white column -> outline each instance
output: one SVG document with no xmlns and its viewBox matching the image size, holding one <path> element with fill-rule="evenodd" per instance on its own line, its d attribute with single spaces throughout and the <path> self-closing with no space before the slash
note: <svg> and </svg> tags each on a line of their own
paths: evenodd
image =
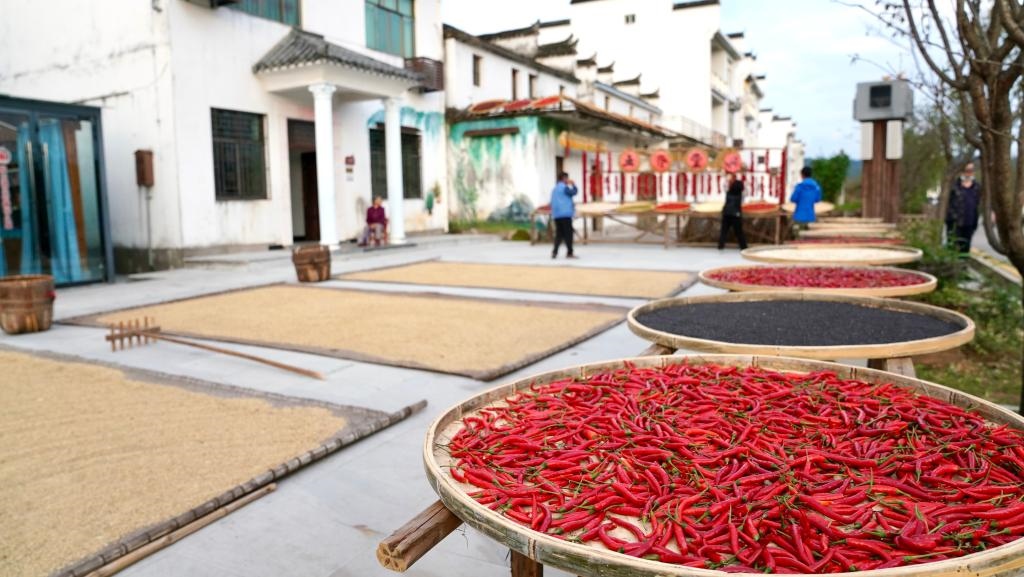
<svg viewBox="0 0 1024 577">
<path fill-rule="evenodd" d="M 314 98 L 315 124 L 315 137 L 317 172 L 318 208 L 321 244 L 331 246 L 339 243 L 335 194 L 335 177 L 333 135 L 333 110 L 332 97 L 337 87 L 329 84 L 316 84 L 308 87 Z"/>
<path fill-rule="evenodd" d="M 405 241 L 404 218 L 404 202 L 401 145 L 400 102 L 399 98 L 388 98 L 384 100 L 385 112 L 385 142 L 386 174 L 388 201 L 388 221 L 389 241 L 393 243 L 400 243 Z"/>
</svg>

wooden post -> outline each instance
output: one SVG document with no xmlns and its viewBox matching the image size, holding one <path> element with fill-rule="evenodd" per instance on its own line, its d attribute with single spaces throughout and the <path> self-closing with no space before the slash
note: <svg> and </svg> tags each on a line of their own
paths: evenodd
<svg viewBox="0 0 1024 577">
<path fill-rule="evenodd" d="M 872 121 L 872 158 L 864 161 L 862 181 L 863 217 L 881 217 L 886 222 L 897 222 L 900 210 L 900 161 L 896 159 L 887 159 L 886 136 L 887 120 Z"/>
<path fill-rule="evenodd" d="M 528 557 L 513 550 L 510 550 L 511 556 L 511 573 L 512 577 L 543 577 L 543 565 L 533 560 Z"/>
</svg>

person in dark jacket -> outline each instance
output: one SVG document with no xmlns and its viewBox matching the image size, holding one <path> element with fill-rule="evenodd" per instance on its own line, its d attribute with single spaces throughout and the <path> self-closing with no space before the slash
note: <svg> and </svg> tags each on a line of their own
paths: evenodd
<svg viewBox="0 0 1024 577">
<path fill-rule="evenodd" d="M 947 237 L 949 241 L 960 253 L 969 253 L 971 245 L 971 240 L 978 226 L 979 214 L 978 208 L 981 194 L 980 186 L 974 178 L 974 163 L 969 163 L 965 166 L 964 171 L 952 189 L 945 218 L 948 232 Z"/>
<path fill-rule="evenodd" d="M 567 248 L 567 258 L 572 259 L 578 258 L 573 253 L 573 237 L 574 233 L 572 223 L 575 212 L 573 197 L 577 194 L 577 188 L 566 172 L 561 172 L 557 183 L 551 192 L 551 214 L 555 227 L 555 237 L 552 258 L 556 258 L 560 246 L 563 240 Z"/>
<path fill-rule="evenodd" d="M 746 249 L 747 244 L 743 230 L 742 209 L 742 204 L 744 185 L 734 174 L 729 174 L 729 187 L 727 191 L 723 208 L 718 246 L 719 250 L 724 248 L 729 228 L 735 232 L 741 250 Z"/>
</svg>

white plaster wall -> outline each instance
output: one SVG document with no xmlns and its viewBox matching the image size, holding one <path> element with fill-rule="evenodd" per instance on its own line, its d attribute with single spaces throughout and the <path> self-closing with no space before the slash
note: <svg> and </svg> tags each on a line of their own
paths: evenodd
<svg viewBox="0 0 1024 577">
<path fill-rule="evenodd" d="M 399 67 L 403 65 L 403 58 L 367 48 L 365 28 L 365 0 L 301 0 L 301 27 L 305 30 L 322 35 L 331 42 L 374 57 Z M 442 25 L 440 10 L 440 0 L 414 0 L 415 19 L 414 30 L 415 55 L 439 60 L 443 59 L 443 47 L 441 39 Z"/>
<path fill-rule="evenodd" d="M 26 2 L 22 0 L 0 0 L 0 79 L 0 92 L 11 96 L 66 103 L 80 103 L 101 108 L 109 212 L 114 246 L 145 247 L 147 243 L 145 198 L 136 185 L 133 151 L 140 149 L 154 150 L 155 183 L 152 204 L 154 245 L 161 248 L 180 244 L 175 138 L 171 91 L 170 43 L 168 28 L 167 0 L 152 3 L 133 0 L 107 0 L 102 4 L 75 0 L 54 0 L 46 2 Z M 55 42 L 53 34 L 59 30 L 60 42 Z"/>
<path fill-rule="evenodd" d="M 449 38 L 446 43 L 446 105 L 451 108 L 464 109 L 475 103 L 490 100 L 508 100 L 512 98 L 512 69 L 518 70 L 519 98 L 528 97 L 528 79 L 530 74 L 537 74 L 537 97 L 557 95 L 560 86 L 564 86 L 566 95 L 575 95 L 577 84 L 567 79 L 546 73 L 479 48 L 465 44 L 453 38 Z M 473 55 L 481 56 L 481 86 L 473 86 Z"/>
<path fill-rule="evenodd" d="M 221 245 L 290 244 L 292 240 L 290 171 L 287 137 L 287 118 L 313 120 L 312 96 L 305 94 L 287 97 L 267 92 L 252 71 L 252 65 L 289 33 L 289 26 L 230 9 L 210 10 L 184 2 L 171 2 L 167 8 L 170 15 L 173 50 L 175 129 L 179 146 L 177 170 L 181 180 L 180 190 L 182 247 L 193 248 Z M 211 116 L 212 107 L 264 115 L 268 199 L 263 200 L 217 200 L 215 195 Z"/>
<path fill-rule="evenodd" d="M 682 119 L 686 118 L 706 126 L 711 126 L 710 87 L 710 39 L 719 27 L 720 10 L 718 5 L 672 10 L 672 0 L 648 0 L 644 2 L 621 0 L 605 0 L 600 2 L 584 2 L 571 5 L 571 29 L 580 40 L 577 48 L 581 55 L 597 52 L 602 63 L 615 61 L 615 79 L 620 80 L 643 73 L 641 91 L 646 92 L 661 89 L 659 106 L 663 111 L 662 123 L 670 128 L 682 126 Z M 625 14 L 636 14 L 635 23 L 626 25 L 624 21 Z"/>
</svg>

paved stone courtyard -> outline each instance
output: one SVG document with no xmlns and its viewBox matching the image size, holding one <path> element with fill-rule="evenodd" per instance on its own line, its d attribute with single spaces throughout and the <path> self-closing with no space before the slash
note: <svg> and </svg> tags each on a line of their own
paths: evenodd
<svg viewBox="0 0 1024 577">
<path fill-rule="evenodd" d="M 304 469 L 281 482 L 276 491 L 122 572 L 127 576 L 264 576 L 299 575 L 312 577 L 390 575 L 376 563 L 376 543 L 436 499 L 423 475 L 421 455 L 424 435 L 432 419 L 448 407 L 489 387 L 531 374 L 572 365 L 635 355 L 647 345 L 622 323 L 604 333 L 488 384 L 462 377 L 254 347 L 222 345 L 323 372 L 328 381 L 316 381 L 242 360 L 166 343 L 112 353 L 100 329 L 55 324 L 51 331 L 15 337 L 0 336 L 1 345 L 31 350 L 44 350 L 293 396 L 393 411 L 423 398 L 430 403 L 425 411 Z M 633 244 L 593 244 L 578 247 L 579 261 L 550 260 L 550 247 L 478 237 L 417 238 L 415 247 L 335 255 L 333 274 L 438 258 L 472 262 L 693 271 L 743 262 L 736 249 L 680 248 Z M 113 284 L 60 289 L 55 311 L 58 319 L 273 282 L 296 282 L 289 255 L 284 251 L 252 255 L 230 255 L 192 262 L 195 268 L 141 275 Z M 495 576 L 508 574 L 507 550 L 473 531 L 459 529 L 417 563 L 407 574 L 415 576 Z M 643 300 L 331 280 L 321 286 L 491 297 L 501 299 L 599 303 L 633 307 Z M 696 283 L 685 295 L 722 292 Z M 549 568 L 547 575 L 562 574 Z"/>
</svg>

